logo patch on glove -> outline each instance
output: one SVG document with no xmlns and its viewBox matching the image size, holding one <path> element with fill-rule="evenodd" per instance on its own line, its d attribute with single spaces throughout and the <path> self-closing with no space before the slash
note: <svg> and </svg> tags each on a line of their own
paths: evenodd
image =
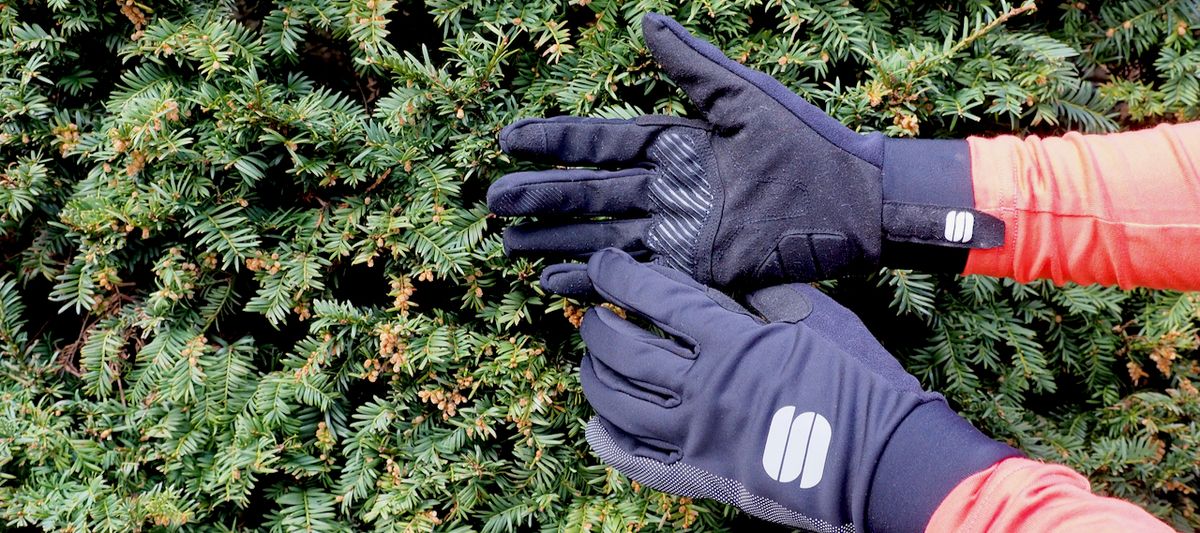
<svg viewBox="0 0 1200 533">
<path fill-rule="evenodd" d="M 970 242 L 972 237 L 974 224 L 974 217 L 971 212 L 963 211 L 949 211 L 946 216 L 945 230 L 944 235 L 946 240 L 953 242 L 965 243 Z"/>
<path fill-rule="evenodd" d="M 815 486 L 821 481 L 832 434 L 832 429 L 828 420 L 821 415 L 810 411 L 796 415 L 796 406 L 784 406 L 773 415 L 763 454 L 763 467 L 771 478 L 782 483 L 788 483 L 800 478 L 800 488 L 810 488 Z"/>
</svg>

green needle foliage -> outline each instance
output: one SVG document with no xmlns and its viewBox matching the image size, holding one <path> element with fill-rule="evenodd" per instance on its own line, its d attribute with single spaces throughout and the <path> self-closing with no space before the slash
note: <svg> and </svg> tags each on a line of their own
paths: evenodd
<svg viewBox="0 0 1200 533">
<path fill-rule="evenodd" d="M 535 283 L 541 263 L 507 259 L 482 193 L 502 173 L 529 166 L 501 155 L 495 139 L 500 127 L 520 117 L 567 114 L 615 117 L 691 111 L 682 93 L 658 72 L 639 36 L 638 16 L 651 9 L 671 14 L 748 66 L 768 72 L 851 127 L 899 136 L 948 137 L 998 133 L 1053 134 L 1069 129 L 1102 132 L 1194 119 L 1200 112 L 1200 10 L 1193 1 L 1122 0 L 1010 5 L 986 0 L 932 3 L 891 0 L 658 0 L 490 1 L 297 0 L 147 1 L 0 0 L 0 348 L 0 525 L 72 531 L 190 530 L 587 531 L 735 528 L 746 519 L 722 505 L 671 497 L 634 485 L 590 455 L 580 429 L 590 413 L 575 376 L 581 346 L 571 324 L 582 305 L 544 294 Z M 1087 474 L 1096 490 L 1132 500 L 1182 530 L 1199 527 L 1200 428 L 1198 296 L 887 271 L 823 285 L 858 311 L 912 372 L 992 436 Z"/>
</svg>

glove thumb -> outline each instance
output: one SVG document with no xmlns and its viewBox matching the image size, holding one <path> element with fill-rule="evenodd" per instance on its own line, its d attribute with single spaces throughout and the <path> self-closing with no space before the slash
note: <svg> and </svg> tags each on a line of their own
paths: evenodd
<svg viewBox="0 0 1200 533">
<path fill-rule="evenodd" d="M 656 61 L 669 77 L 685 91 L 696 106 L 704 113 L 709 122 L 724 127 L 737 127 L 743 125 L 745 104 L 743 98 L 761 95 L 744 76 L 750 75 L 761 76 L 777 84 L 774 80 L 763 74 L 755 72 L 730 60 L 716 47 L 691 35 L 679 23 L 668 17 L 654 13 L 648 13 L 642 18 L 643 36 Z"/>
<path fill-rule="evenodd" d="M 660 14 L 648 13 L 642 18 L 643 36 L 655 59 L 668 76 L 683 89 L 709 122 L 722 129 L 735 130 L 754 125 L 753 121 L 762 121 L 764 115 L 749 110 L 776 109 L 783 113 L 793 115 L 830 142 L 873 164 L 880 158 L 863 138 L 788 89 L 778 81 L 767 74 L 753 70 L 726 57 L 718 48 L 688 33 L 678 22 Z"/>
</svg>

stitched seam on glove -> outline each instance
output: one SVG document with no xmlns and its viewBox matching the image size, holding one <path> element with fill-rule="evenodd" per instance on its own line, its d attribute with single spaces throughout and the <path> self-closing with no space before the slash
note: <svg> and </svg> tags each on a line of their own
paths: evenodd
<svg viewBox="0 0 1200 533">
<path fill-rule="evenodd" d="M 912 409 L 932 401 L 940 401 L 946 403 L 943 395 L 919 388 L 915 391 L 905 388 L 882 375 L 863 359 L 854 355 L 852 351 L 846 349 L 838 339 L 833 339 L 817 329 L 804 325 L 802 320 L 801 325 L 806 333 L 821 339 L 833 346 L 843 354 L 845 361 L 856 366 L 860 372 L 879 380 L 887 389 L 900 395 L 914 398 L 917 402 Z M 763 326 L 795 327 L 785 323 L 773 322 Z M 920 388 L 920 384 L 913 378 L 914 383 Z"/>
<path fill-rule="evenodd" d="M 716 152 L 713 148 L 714 134 L 710 131 L 706 130 L 703 135 L 703 143 L 701 143 L 701 150 L 704 161 L 710 168 L 714 169 L 713 187 L 714 207 L 708 214 L 703 224 L 701 238 L 697 245 L 697 261 L 703 265 L 700 271 L 696 273 L 695 277 L 706 284 L 716 279 L 713 269 L 715 241 L 724 217 L 719 215 L 724 212 L 725 194 L 725 189 Z"/>
<path fill-rule="evenodd" d="M 725 217 L 720 215 L 725 211 L 725 185 L 724 178 L 721 174 L 720 162 L 716 160 L 716 152 L 713 148 L 713 131 L 704 131 L 701 146 L 701 152 L 704 162 L 708 167 L 714 169 L 713 183 L 713 208 L 704 219 L 703 232 L 696 248 L 696 262 L 700 269 L 694 277 L 704 283 L 709 283 L 715 280 L 716 276 L 713 272 L 713 252 L 715 247 L 716 236 L 721 228 L 721 223 Z"/>
</svg>

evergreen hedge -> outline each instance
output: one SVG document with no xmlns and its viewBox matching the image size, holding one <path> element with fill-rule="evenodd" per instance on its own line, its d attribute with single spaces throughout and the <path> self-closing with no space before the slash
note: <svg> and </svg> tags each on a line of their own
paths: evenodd
<svg viewBox="0 0 1200 533">
<path fill-rule="evenodd" d="M 770 73 L 854 129 L 923 137 L 1113 131 L 1195 118 L 1200 111 L 1200 12 L 1194 0 L 1066 1 L 1010 5 L 987 0 L 930 3 L 893 0 L 650 0 L 496 1 L 290 0 L 158 1 L 0 0 L 0 259 L 0 525 L 70 531 L 190 530 L 607 531 L 735 528 L 746 519 L 718 504 L 671 497 L 639 487 L 598 463 L 581 438 L 589 413 L 574 372 L 582 348 L 573 330 L 582 305 L 544 294 L 535 283 L 541 263 L 507 259 L 482 197 L 490 181 L 518 167 L 497 149 L 497 130 L 519 117 L 565 114 L 629 117 L 648 112 L 688 114 L 689 102 L 657 69 L 640 38 L 639 15 L 651 9 L 670 14 L 745 64 Z M 1129 499 L 1183 530 L 1199 527 L 1200 411 L 1197 295 L 886 271 L 821 285 L 860 313 L 905 366 L 985 431 L 1042 459 L 1066 464 L 1088 475 L 1097 491 Z"/>
</svg>

